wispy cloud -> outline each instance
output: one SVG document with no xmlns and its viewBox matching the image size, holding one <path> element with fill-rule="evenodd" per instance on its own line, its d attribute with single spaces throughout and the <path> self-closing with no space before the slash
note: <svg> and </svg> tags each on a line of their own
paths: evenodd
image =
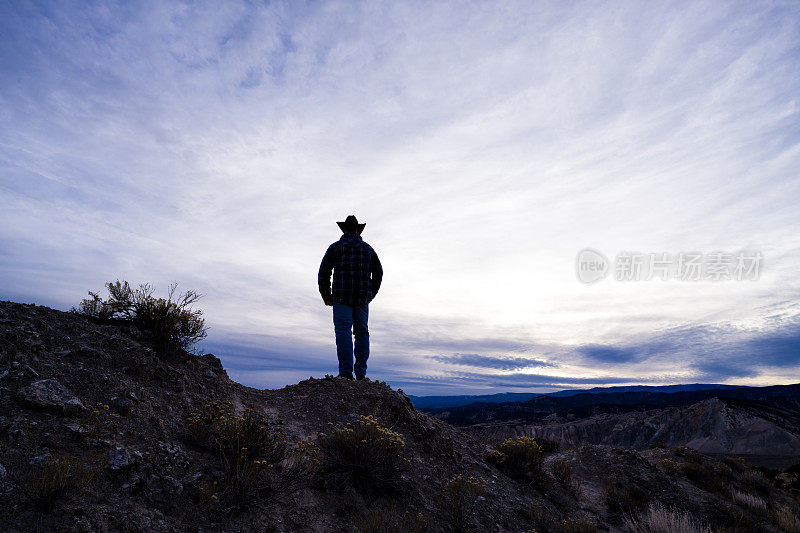
<svg viewBox="0 0 800 533">
<path fill-rule="evenodd" d="M 336 368 L 330 313 L 316 295 L 315 272 L 326 246 L 338 237 L 335 221 L 352 212 L 368 223 L 364 237 L 379 251 L 386 273 L 383 290 L 370 309 L 374 352 L 369 369 L 414 392 L 441 390 L 486 392 L 515 383 L 554 383 L 549 377 L 511 378 L 529 365 L 559 372 L 562 385 L 580 380 L 729 380 L 754 384 L 800 379 L 800 369 L 791 366 L 793 316 L 800 314 L 799 179 L 800 7 L 784 2 L 607 3 L 349 2 L 255 4 L 232 1 L 217 6 L 168 2 L 0 4 L 0 296 L 67 308 L 111 278 L 153 282 L 164 289 L 173 279 L 207 294 L 202 303 L 212 330 L 208 343 L 237 378 L 254 386 L 279 386 L 307 373 L 321 374 Z M 574 255 L 587 245 L 611 255 L 623 250 L 666 252 L 752 249 L 764 253 L 764 269 L 757 283 L 604 282 L 587 287 L 575 280 Z M 466 369 L 485 370 L 484 379 L 456 374 Z"/>
<path fill-rule="evenodd" d="M 461 365 L 479 368 L 502 370 L 515 370 L 533 367 L 541 367 L 556 366 L 552 363 L 536 359 L 524 357 L 504 357 L 490 356 L 475 354 L 458 354 L 436 355 L 430 358 L 436 361 L 449 364 Z"/>
</svg>

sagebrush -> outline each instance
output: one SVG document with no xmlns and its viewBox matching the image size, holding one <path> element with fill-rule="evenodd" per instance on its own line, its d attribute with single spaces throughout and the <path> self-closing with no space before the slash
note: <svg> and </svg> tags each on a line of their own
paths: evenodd
<svg viewBox="0 0 800 533">
<path fill-rule="evenodd" d="M 204 487 L 199 497 L 212 511 L 221 506 L 232 508 L 246 508 L 260 495 L 274 492 L 280 485 L 280 476 L 288 456 L 286 439 L 282 432 L 274 430 L 264 415 L 256 410 L 247 408 L 237 415 L 229 403 L 207 403 L 202 412 L 195 412 L 188 418 L 189 430 L 195 442 L 216 452 L 226 472 L 224 483 Z"/>
<path fill-rule="evenodd" d="M 84 299 L 73 312 L 101 321 L 117 321 L 129 323 L 151 339 L 158 352 L 169 355 L 187 350 L 197 342 L 207 336 L 207 331 L 201 310 L 190 307 L 203 296 L 192 290 L 177 294 L 177 283 L 170 284 L 166 298 L 154 297 L 155 288 L 149 284 L 140 284 L 138 289 L 133 289 L 128 281 L 106 282 L 109 297 L 104 301 L 96 292 L 89 292 L 90 298 Z"/>
<path fill-rule="evenodd" d="M 427 513 L 417 511 L 412 505 L 404 509 L 395 501 L 391 501 L 389 504 L 379 509 L 370 511 L 364 515 L 354 520 L 353 526 L 358 533 L 423 533 L 431 530 L 431 518 Z"/>
<path fill-rule="evenodd" d="M 523 436 L 510 438 L 497 445 L 495 449 L 488 452 L 487 457 L 488 461 L 516 476 L 522 477 L 541 476 L 544 459 L 544 452 L 542 447 L 536 439 Z"/>
<path fill-rule="evenodd" d="M 402 435 L 383 426 L 374 416 L 363 416 L 341 428 L 333 428 L 327 433 L 318 434 L 319 447 L 324 457 L 322 470 L 337 487 L 341 488 L 347 484 L 351 484 L 356 488 L 362 490 L 391 490 L 397 488 L 408 462 L 404 455 L 405 444 Z"/>
<path fill-rule="evenodd" d="M 475 528 L 473 522 L 477 505 L 481 496 L 485 493 L 486 484 L 483 479 L 459 474 L 453 477 L 443 489 L 440 495 L 440 511 L 443 517 L 451 526 L 454 532 L 464 532 Z"/>
</svg>

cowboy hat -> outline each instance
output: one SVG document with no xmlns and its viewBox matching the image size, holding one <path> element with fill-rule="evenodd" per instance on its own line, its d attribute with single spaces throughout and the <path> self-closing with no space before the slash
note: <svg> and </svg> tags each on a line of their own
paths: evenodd
<svg viewBox="0 0 800 533">
<path fill-rule="evenodd" d="M 354 215 L 350 215 L 346 217 L 345 221 L 338 221 L 337 223 L 340 228 L 343 232 L 355 232 L 359 234 L 362 232 L 366 224 L 367 223 L 359 223 L 357 219 Z"/>
</svg>

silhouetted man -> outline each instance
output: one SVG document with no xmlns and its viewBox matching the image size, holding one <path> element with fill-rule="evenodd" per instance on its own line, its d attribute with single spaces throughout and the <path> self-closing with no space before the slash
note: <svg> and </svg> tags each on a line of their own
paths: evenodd
<svg viewBox="0 0 800 533">
<path fill-rule="evenodd" d="M 349 215 L 344 222 L 336 222 L 344 233 L 338 241 L 329 246 L 322 260 L 318 274 L 319 291 L 326 305 L 333 306 L 333 318 L 339 367 L 339 377 L 353 379 L 353 369 L 358 380 L 365 379 L 369 354 L 368 305 L 378 292 L 382 280 L 383 270 L 377 255 L 370 245 L 363 241 L 360 235 L 366 224 L 358 222 L 354 215 Z M 333 270 L 333 286 L 331 292 L 331 274 Z M 355 349 L 352 343 L 355 336 Z M 355 368 L 352 362 L 355 355 Z"/>
</svg>

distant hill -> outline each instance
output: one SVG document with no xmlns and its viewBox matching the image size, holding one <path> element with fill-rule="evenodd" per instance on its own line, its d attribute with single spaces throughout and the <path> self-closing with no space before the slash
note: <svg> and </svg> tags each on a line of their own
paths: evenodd
<svg viewBox="0 0 800 533">
<path fill-rule="evenodd" d="M 644 450 L 651 445 L 688 446 L 707 453 L 728 453 L 751 457 L 754 462 L 787 465 L 800 461 L 800 384 L 782 386 L 694 388 L 669 392 L 654 391 L 653 388 L 580 393 L 565 396 L 543 395 L 521 402 L 491 403 L 477 403 L 449 408 L 425 409 L 439 418 L 453 424 L 466 427 L 478 437 L 498 439 L 516 436 L 538 436 L 556 440 L 564 445 L 589 444 L 604 444 Z"/>
<path fill-rule="evenodd" d="M 638 392 L 645 391 L 670 393 L 688 391 L 696 391 L 712 389 L 720 389 L 745 388 L 747 386 L 720 384 L 673 384 L 675 385 L 655 386 L 640 385 L 632 386 L 621 386 L 595 387 L 588 389 L 570 389 L 549 393 L 543 395 L 560 397 L 571 396 L 583 393 L 601 393 L 624 392 Z"/>
<path fill-rule="evenodd" d="M 537 396 L 541 396 L 541 393 L 497 393 L 486 395 L 464 395 L 416 396 L 410 395 L 409 397 L 416 408 L 420 409 L 429 408 L 442 408 L 466 405 L 479 402 L 490 403 L 496 403 L 524 401 Z"/>
<path fill-rule="evenodd" d="M 684 406 L 711 398 L 753 400 L 786 400 L 792 407 L 800 396 L 800 384 L 760 387 L 717 388 L 671 392 L 661 392 L 650 390 L 641 390 L 605 392 L 585 392 L 566 396 L 540 395 L 524 401 L 495 403 L 480 402 L 448 408 L 428 408 L 424 410 L 450 423 L 463 426 L 479 423 L 505 421 L 529 423 L 539 422 L 549 415 L 556 413 L 574 420 L 602 413 L 621 413 L 660 408 Z"/>
<path fill-rule="evenodd" d="M 520 436 L 541 437 L 557 441 L 563 445 L 600 444 L 643 450 L 655 445 L 686 446 L 707 454 L 724 454 L 744 457 L 753 463 L 785 468 L 800 461 L 800 436 L 786 427 L 796 428 L 798 408 L 789 424 L 784 420 L 771 420 L 751 403 L 749 409 L 730 401 L 712 398 L 686 406 L 614 414 L 610 413 L 599 414 L 575 420 L 569 420 L 557 415 L 550 415 L 542 424 L 522 424 L 499 422 L 473 425 L 468 428 L 477 436 L 498 439 Z"/>
<path fill-rule="evenodd" d="M 498 393 L 483 395 L 451 395 L 409 396 L 415 406 L 420 409 L 446 408 L 478 403 L 501 403 L 525 401 L 538 396 L 548 396 L 561 397 L 572 396 L 583 393 L 602 393 L 644 391 L 672 393 L 673 392 L 738 388 L 743 386 L 720 384 L 675 384 L 677 385 L 653 386 L 623 386 L 595 387 L 588 389 L 568 389 L 547 393 Z"/>
</svg>

